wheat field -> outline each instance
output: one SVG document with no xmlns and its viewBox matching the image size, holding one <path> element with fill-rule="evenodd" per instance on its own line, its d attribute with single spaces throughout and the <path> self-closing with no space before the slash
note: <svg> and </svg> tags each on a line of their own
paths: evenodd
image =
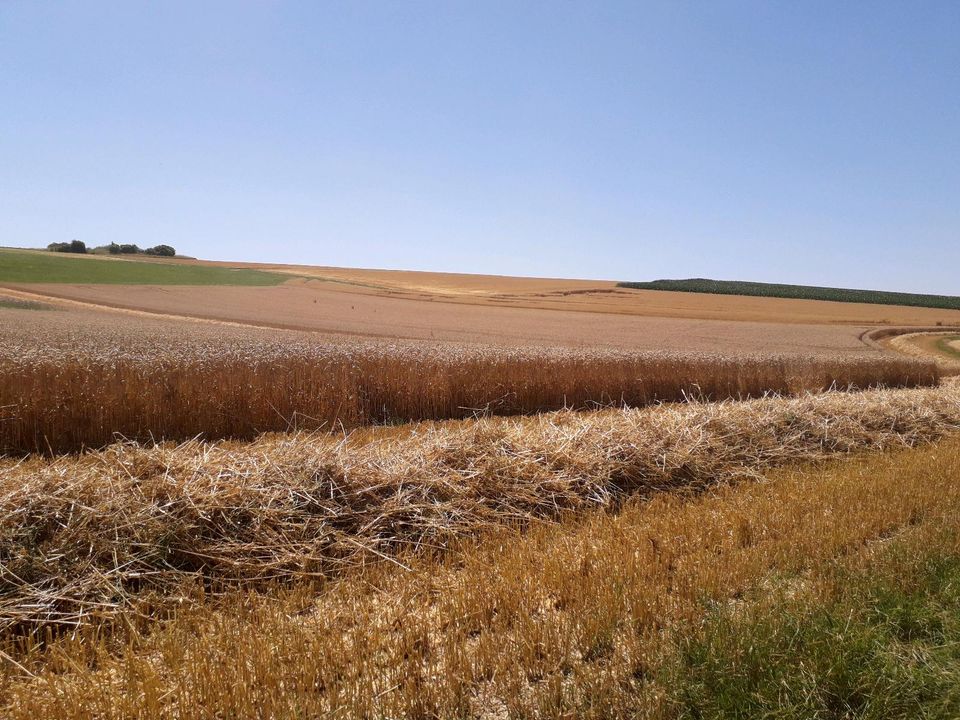
<svg viewBox="0 0 960 720">
<path fill-rule="evenodd" d="M 631 407 L 689 399 L 716 400 L 834 389 L 936 385 L 940 374 L 934 362 L 869 351 L 846 355 L 828 352 L 794 356 L 744 352 L 735 354 L 537 347 L 496 347 L 487 345 L 329 336 L 199 323 L 185 323 L 75 312 L 46 312 L 33 324 L 9 311 L 0 317 L 0 453 L 67 452 L 100 447 L 116 440 L 252 439 L 264 431 L 318 430 L 339 431 L 368 425 L 461 418 L 487 414 L 528 414 L 568 408 Z"/>
<path fill-rule="evenodd" d="M 879 352 L 785 354 L 650 352 L 357 338 L 47 308 L 0 311 L 0 562 L 0 716 L 81 718 L 372 717 L 682 718 L 698 689 L 686 650 L 714 608 L 747 602 L 760 613 L 773 587 L 801 588 L 789 597 L 803 613 L 810 604 L 860 602 L 836 591 L 836 573 L 875 572 L 873 548 L 892 538 L 909 559 L 883 560 L 885 578 L 955 554 L 957 432 L 960 428 L 960 382 L 941 380 L 935 363 Z"/>
</svg>

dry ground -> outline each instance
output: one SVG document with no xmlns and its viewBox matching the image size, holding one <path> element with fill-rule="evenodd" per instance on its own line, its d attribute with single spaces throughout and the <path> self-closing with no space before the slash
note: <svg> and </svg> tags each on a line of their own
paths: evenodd
<svg viewBox="0 0 960 720">
<path fill-rule="evenodd" d="M 35 285 L 17 286 L 30 292 L 102 305 L 167 314 L 338 334 L 480 343 L 501 346 L 554 346 L 733 353 L 808 354 L 871 352 L 858 338 L 867 326 L 823 323 L 815 324 L 789 323 L 698 319 L 520 307 L 493 307 L 434 299 L 391 296 L 314 281 L 295 280 L 277 287 L 106 286 Z M 707 306 L 699 295 L 682 294 Z M 662 307 L 650 312 L 667 312 Z"/>
<path fill-rule="evenodd" d="M 504 277 L 500 276 L 262 264 L 228 263 L 183 259 L 175 261 L 137 257 L 137 262 L 252 268 L 290 274 L 291 280 L 276 287 L 29 284 L 5 284 L 6 288 L 114 308 L 324 333 L 481 343 L 497 346 L 554 346 L 733 353 L 807 354 L 844 353 L 863 349 L 859 338 L 865 330 L 885 326 L 960 326 L 960 311 L 835 302 L 624 289 L 606 281 Z"/>
<path fill-rule="evenodd" d="M 676 318 L 738 320 L 781 323 L 901 324 L 905 325 L 960 324 L 960 311 L 791 299 L 716 295 L 617 288 L 614 281 L 534 278 L 448 273 L 322 267 L 270 264 L 218 263 L 206 261 L 187 261 L 205 264 L 244 267 L 289 273 L 301 277 L 311 277 L 338 283 L 342 291 L 375 293 L 395 296 L 497 306 L 579 311 Z"/>
<path fill-rule="evenodd" d="M 785 345 L 823 347 L 815 335 L 824 334 L 826 347 L 837 345 L 829 330 L 783 330 L 779 325 L 819 326 L 846 325 L 850 333 L 880 325 L 917 326 L 960 325 L 960 311 L 849 303 L 624 289 L 609 281 L 527 278 L 482 275 L 180 260 L 145 259 L 138 256 L 137 261 L 261 269 L 290 274 L 292 280 L 277 287 L 105 286 L 101 285 L 31 284 L 5 287 L 110 306 L 279 327 L 352 334 L 502 343 L 586 345 L 601 343 L 609 346 L 654 349 L 725 349 L 749 335 L 763 336 L 766 342 L 782 333 L 785 343 L 771 349 L 776 352 L 788 349 Z M 699 340 L 690 346 L 675 347 L 670 339 L 681 333 Z M 701 321 L 747 323 L 741 329 Z"/>
</svg>

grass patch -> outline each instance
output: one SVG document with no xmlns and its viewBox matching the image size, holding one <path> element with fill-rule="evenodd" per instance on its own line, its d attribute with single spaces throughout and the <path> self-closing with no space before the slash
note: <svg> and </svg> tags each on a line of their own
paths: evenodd
<svg viewBox="0 0 960 720">
<path fill-rule="evenodd" d="M 936 295 L 838 288 L 739 281 L 722 281 L 706 279 L 686 279 L 682 280 L 658 280 L 647 282 L 622 282 L 617 285 L 625 288 L 717 294 L 802 299 L 948 309 L 960 309 L 960 297 Z"/>
<path fill-rule="evenodd" d="M 29 310 L 53 310 L 52 306 L 34 301 L 22 300 L 14 298 L 6 298 L 0 297 L 0 309 Z"/>
<path fill-rule="evenodd" d="M 113 260 L 61 254 L 5 249 L 0 249 L 0 282 L 23 283 L 50 283 L 160 285 L 225 285 L 274 286 L 290 279 L 289 275 L 247 269 L 181 264 L 175 261 L 167 262 L 127 260 Z"/>
<path fill-rule="evenodd" d="M 960 360 L 960 351 L 950 343 L 960 342 L 960 336 L 942 337 L 937 343 L 937 349 L 947 355 Z"/>
<path fill-rule="evenodd" d="M 884 567 L 850 573 L 838 572 L 834 582 L 841 594 L 822 603 L 800 599 L 761 603 L 746 613 L 728 609 L 709 615 L 699 630 L 681 642 L 677 660 L 669 669 L 663 686 L 671 688 L 677 718 L 883 718 L 960 718 L 960 558 L 939 548 L 916 556 L 897 546 Z"/>
</svg>

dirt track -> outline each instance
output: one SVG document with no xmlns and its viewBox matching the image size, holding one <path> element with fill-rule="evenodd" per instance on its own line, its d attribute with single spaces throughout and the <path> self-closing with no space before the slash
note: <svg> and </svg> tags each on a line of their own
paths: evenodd
<svg viewBox="0 0 960 720">
<path fill-rule="evenodd" d="M 482 343 L 505 346 L 543 346 L 600 347 L 645 350 L 683 350 L 731 353 L 812 354 L 874 353 L 858 339 L 865 326 L 692 319 L 511 307 L 495 307 L 384 295 L 372 292 L 348 292 L 324 282 L 300 281 L 275 287 L 89 286 L 51 285 L 18 286 L 24 290 L 104 305 L 174 315 L 341 334 Z"/>
</svg>

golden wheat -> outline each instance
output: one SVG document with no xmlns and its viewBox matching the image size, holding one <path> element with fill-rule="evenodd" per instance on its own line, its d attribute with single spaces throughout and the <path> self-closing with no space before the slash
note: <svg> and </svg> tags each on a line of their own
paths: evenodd
<svg viewBox="0 0 960 720">
<path fill-rule="evenodd" d="M 194 437 L 249 439 L 264 431 L 356 428 L 368 424 L 468 417 L 479 413 L 504 415 L 605 406 L 640 406 L 659 401 L 741 398 L 838 388 L 901 387 L 937 384 L 939 372 L 933 363 L 877 353 L 775 357 L 549 348 L 513 348 L 413 341 L 387 341 L 125 318 L 89 322 L 82 313 L 45 313 L 42 324 L 28 325 L 8 313 L 0 315 L 0 453 L 63 452 L 104 445 L 120 438 L 139 440 L 182 440 Z"/>
</svg>

